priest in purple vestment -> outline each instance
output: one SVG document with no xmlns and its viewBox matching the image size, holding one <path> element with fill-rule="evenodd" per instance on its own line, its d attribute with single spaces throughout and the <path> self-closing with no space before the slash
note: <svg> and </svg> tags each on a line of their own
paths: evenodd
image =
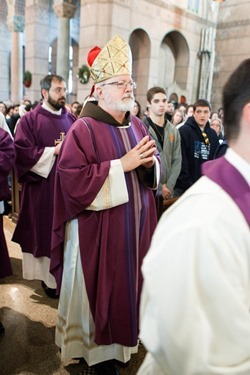
<svg viewBox="0 0 250 375">
<path fill-rule="evenodd" d="M 21 193 L 21 205 L 17 225 L 12 240 L 20 244 L 23 254 L 23 278 L 30 280 L 38 279 L 42 281 L 42 285 L 47 295 L 54 298 L 56 285 L 54 277 L 49 273 L 50 262 L 51 240 L 53 209 L 53 198 L 54 184 L 57 156 L 63 141 L 64 137 L 75 120 L 75 116 L 68 112 L 65 107 L 66 97 L 66 84 L 63 78 L 57 75 L 47 75 L 41 81 L 41 94 L 43 98 L 43 102 L 37 105 L 34 110 L 30 111 L 21 118 L 18 124 L 15 135 L 16 161 L 16 166 L 18 178 L 22 188 Z"/>
<path fill-rule="evenodd" d="M 119 373 L 112 360 L 128 362 L 132 353 L 137 353 L 138 339 L 138 310 L 142 285 L 141 262 L 146 253 L 157 221 L 154 195 L 160 176 L 159 154 L 142 121 L 134 116 L 129 116 L 134 104 L 133 90 L 136 86 L 131 76 L 132 62 L 131 52 L 128 44 L 117 35 L 109 41 L 103 49 L 96 47 L 90 51 L 88 58 L 91 74 L 95 84 L 92 90 L 98 102 L 87 102 L 81 116 L 70 130 L 60 152 L 57 168 L 55 188 L 55 207 L 54 214 L 51 262 L 51 270 L 57 280 L 58 291 L 61 288 L 56 329 L 56 344 L 61 348 L 61 357 L 63 361 L 83 357 L 89 366 L 93 366 L 96 374 L 110 375 Z"/>
<path fill-rule="evenodd" d="M 8 181 L 8 176 L 14 164 L 15 158 L 15 152 L 14 143 L 10 135 L 7 131 L 0 127 L 0 279 L 8 276 L 12 275 L 12 269 L 9 257 L 6 241 L 3 228 L 3 217 L 2 215 L 4 211 L 4 200 L 9 200 L 11 196 Z M 4 332 L 4 327 L 0 321 L 0 334 Z"/>
</svg>

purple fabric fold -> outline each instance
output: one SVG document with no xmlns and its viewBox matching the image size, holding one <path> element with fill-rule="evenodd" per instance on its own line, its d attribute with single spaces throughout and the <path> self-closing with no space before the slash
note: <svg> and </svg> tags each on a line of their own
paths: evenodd
<svg viewBox="0 0 250 375">
<path fill-rule="evenodd" d="M 250 226 L 250 188 L 247 182 L 237 169 L 231 164 L 227 161 L 225 157 L 221 157 L 216 160 L 207 162 L 202 166 L 202 173 L 223 188 L 224 191 L 232 198 L 239 208 L 244 216 L 249 226 Z"/>
</svg>

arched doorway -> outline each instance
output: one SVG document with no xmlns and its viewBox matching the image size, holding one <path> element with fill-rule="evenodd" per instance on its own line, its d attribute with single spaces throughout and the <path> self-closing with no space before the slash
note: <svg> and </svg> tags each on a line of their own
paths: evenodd
<svg viewBox="0 0 250 375">
<path fill-rule="evenodd" d="M 145 109 L 146 103 L 146 96 L 148 79 L 147 78 L 149 75 L 150 51 L 151 46 L 149 38 L 147 34 L 143 29 L 137 29 L 132 32 L 129 39 L 129 43 L 131 48 L 133 60 L 133 78 L 137 83 L 137 88 L 135 94 L 136 98 L 140 103 L 142 107 L 142 110 Z"/>
<path fill-rule="evenodd" d="M 176 31 L 172 31 L 165 36 L 162 41 L 159 53 L 158 78 L 159 85 L 165 88 L 169 94 L 175 92 L 176 96 L 179 97 L 184 94 L 187 88 L 188 69 L 189 61 L 189 48 L 185 38 L 180 32 Z"/>
</svg>

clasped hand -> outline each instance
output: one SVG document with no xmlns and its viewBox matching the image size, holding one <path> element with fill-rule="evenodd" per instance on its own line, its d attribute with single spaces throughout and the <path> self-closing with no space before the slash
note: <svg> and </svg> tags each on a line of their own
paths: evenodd
<svg viewBox="0 0 250 375">
<path fill-rule="evenodd" d="M 138 166 L 142 165 L 147 168 L 151 168 L 154 164 L 154 158 L 153 156 L 156 150 L 155 144 L 155 140 L 150 140 L 149 136 L 145 136 L 135 147 L 128 152 L 120 159 L 123 167 L 124 172 L 128 172 L 133 170 L 137 168 Z"/>
</svg>

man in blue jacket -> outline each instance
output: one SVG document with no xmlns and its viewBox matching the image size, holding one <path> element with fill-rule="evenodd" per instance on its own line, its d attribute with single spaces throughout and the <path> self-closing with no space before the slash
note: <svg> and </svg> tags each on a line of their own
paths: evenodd
<svg viewBox="0 0 250 375">
<path fill-rule="evenodd" d="M 219 143 L 216 133 L 210 126 L 209 121 L 209 117 L 211 109 L 209 102 L 203 99 L 199 99 L 194 105 L 194 111 L 193 116 L 189 117 L 184 125 L 179 130 L 181 138 L 182 162 L 181 172 L 177 180 L 175 187 L 175 195 L 181 195 L 201 177 L 201 165 L 208 160 L 212 160 Z"/>
</svg>

